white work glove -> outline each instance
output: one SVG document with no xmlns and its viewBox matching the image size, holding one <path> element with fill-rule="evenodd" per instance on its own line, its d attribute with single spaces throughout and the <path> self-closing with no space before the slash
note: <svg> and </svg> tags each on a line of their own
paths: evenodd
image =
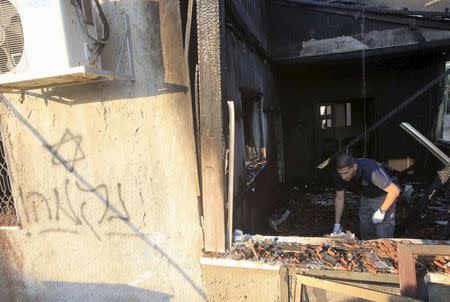
<svg viewBox="0 0 450 302">
<path fill-rule="evenodd" d="M 331 234 L 333 235 L 337 235 L 340 234 L 340 233 L 342 230 L 341 224 L 334 224 L 334 226 L 333 230 Z"/>
<path fill-rule="evenodd" d="M 385 215 L 385 211 L 383 214 L 379 208 L 374 214 L 373 213 L 372 220 L 373 224 L 378 224 L 383 222 Z"/>
</svg>

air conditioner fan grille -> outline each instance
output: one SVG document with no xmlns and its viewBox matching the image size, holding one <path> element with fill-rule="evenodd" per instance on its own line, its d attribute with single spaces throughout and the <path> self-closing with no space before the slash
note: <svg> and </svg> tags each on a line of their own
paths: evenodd
<svg viewBox="0 0 450 302">
<path fill-rule="evenodd" d="M 11 2 L 6 0 L 0 0 L 0 74 L 8 73 L 16 68 L 22 58 L 24 49 L 24 43 L 22 26 L 19 14 Z"/>
</svg>

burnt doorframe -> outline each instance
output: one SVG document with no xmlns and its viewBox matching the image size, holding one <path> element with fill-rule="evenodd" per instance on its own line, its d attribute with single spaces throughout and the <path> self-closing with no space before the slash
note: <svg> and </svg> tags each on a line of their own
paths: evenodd
<svg viewBox="0 0 450 302">
<path fill-rule="evenodd" d="M 225 141 L 228 122 L 226 104 L 224 100 L 223 91 L 224 82 L 223 49 L 225 33 L 225 2 L 220 0 L 200 0 L 196 2 L 197 14 L 198 64 L 198 90 L 200 161 L 199 167 L 201 175 L 201 194 L 203 213 L 202 225 L 203 229 L 205 251 L 220 252 L 225 252 L 225 229 L 226 223 L 225 218 L 226 198 L 227 192 L 225 174 L 225 162 L 227 145 Z"/>
</svg>

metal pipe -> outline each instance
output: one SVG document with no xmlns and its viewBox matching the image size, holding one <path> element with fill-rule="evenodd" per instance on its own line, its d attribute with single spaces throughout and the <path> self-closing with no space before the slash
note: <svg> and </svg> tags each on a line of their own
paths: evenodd
<svg viewBox="0 0 450 302">
<path fill-rule="evenodd" d="M 229 117 L 229 160 L 228 165 L 229 169 L 228 174 L 228 190 L 227 194 L 228 204 L 228 239 L 228 248 L 232 248 L 233 224 L 233 204 L 234 182 L 234 172 L 235 140 L 235 110 L 233 101 L 228 101 Z"/>
<path fill-rule="evenodd" d="M 264 116 L 264 98 L 261 98 L 260 107 L 260 114 L 261 122 L 260 124 L 262 141 L 261 142 L 261 155 L 264 160 L 267 160 L 267 152 L 266 139 L 264 121 L 265 123 Z"/>
<path fill-rule="evenodd" d="M 411 125 L 408 123 L 404 122 L 399 125 L 403 129 L 421 144 L 424 146 L 434 155 L 444 164 L 446 165 L 446 166 L 450 164 L 450 158 L 444 153 L 434 145 L 434 144 L 418 131 Z"/>
<path fill-rule="evenodd" d="M 192 22 L 193 10 L 194 0 L 189 0 L 188 5 L 187 19 L 186 24 L 186 28 L 184 45 L 185 49 L 184 50 L 185 56 L 188 60 L 190 47 L 191 30 Z"/>
</svg>

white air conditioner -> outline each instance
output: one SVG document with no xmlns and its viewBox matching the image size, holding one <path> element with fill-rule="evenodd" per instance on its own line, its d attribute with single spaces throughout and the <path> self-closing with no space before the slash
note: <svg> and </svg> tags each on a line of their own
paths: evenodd
<svg viewBox="0 0 450 302">
<path fill-rule="evenodd" d="M 0 0 L 0 91 L 25 90 L 62 85 L 75 84 L 114 78 L 114 74 L 102 69 L 101 59 L 100 55 L 93 55 L 93 43 L 101 33 L 102 28 L 97 26 L 98 19 L 95 8 L 90 0 L 77 0 L 81 7 L 72 6 L 73 0 Z"/>
</svg>

